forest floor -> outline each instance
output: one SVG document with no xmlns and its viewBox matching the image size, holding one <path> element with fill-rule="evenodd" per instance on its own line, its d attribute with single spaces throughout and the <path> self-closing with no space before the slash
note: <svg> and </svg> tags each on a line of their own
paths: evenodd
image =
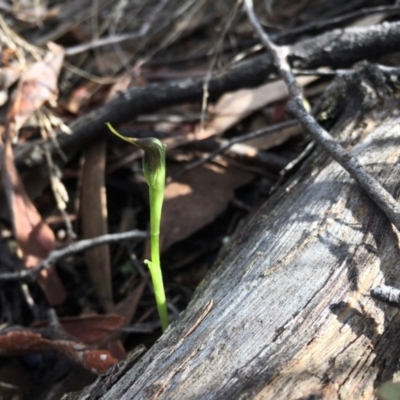
<svg viewBox="0 0 400 400">
<path fill-rule="evenodd" d="M 0 393 L 3 399 L 58 399 L 65 393 L 81 389 L 137 346 L 144 345 L 148 348 L 161 336 L 161 330 L 147 269 L 143 262 L 149 255 L 149 209 L 147 188 L 141 169 L 141 151 L 111 135 L 105 127 L 85 136 L 85 126 L 106 110 L 114 127 L 125 136 L 160 138 L 167 146 L 167 180 L 162 222 L 162 265 L 171 321 L 186 308 L 197 286 L 210 271 L 220 252 L 243 223 L 260 206 L 291 172 L 286 167 L 300 155 L 310 140 L 285 111 L 287 88 L 280 80 L 255 87 L 228 92 L 216 98 L 208 96 L 208 82 L 263 51 L 239 1 L 191 1 L 166 0 L 144 1 L 74 0 L 63 2 L 51 0 L 47 2 L 0 1 L 0 116 L 2 188 L 0 194 L 0 356 Z M 275 42 L 290 44 L 330 27 L 368 26 L 396 18 L 400 12 L 383 1 L 352 1 L 336 3 L 315 0 L 303 2 L 282 1 L 256 4 L 260 19 Z M 203 78 L 203 94 L 187 101 L 166 100 L 153 106 L 145 95 L 174 81 L 186 85 Z M 320 70 L 299 75 L 297 79 L 311 108 L 335 75 L 334 71 Z M 143 100 L 136 105 L 142 112 L 132 111 L 131 116 L 113 106 L 115 99 L 124 100 L 134 88 L 143 89 Z"/>
</svg>

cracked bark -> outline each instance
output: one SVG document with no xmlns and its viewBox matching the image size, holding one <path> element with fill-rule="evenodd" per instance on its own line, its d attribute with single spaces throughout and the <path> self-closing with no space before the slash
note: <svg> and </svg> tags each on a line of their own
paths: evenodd
<svg viewBox="0 0 400 400">
<path fill-rule="evenodd" d="M 141 360 L 130 369 L 112 386 L 103 391 L 101 396 L 91 397 L 99 382 L 73 398 L 86 399 L 237 399 L 372 399 L 375 387 L 398 373 L 400 316 L 398 310 L 371 298 L 369 290 L 383 283 L 400 288 L 400 278 L 397 263 L 400 258 L 399 235 L 376 206 L 352 180 L 346 172 L 320 150 L 316 150 L 285 187 L 278 191 L 254 215 L 220 256 L 216 270 L 201 284 L 188 308 Z M 359 75 L 344 77 L 348 103 L 338 116 L 332 132 L 388 190 L 398 200 L 400 193 L 399 175 L 400 137 L 399 88 L 394 86 L 396 79 L 366 66 Z"/>
</svg>

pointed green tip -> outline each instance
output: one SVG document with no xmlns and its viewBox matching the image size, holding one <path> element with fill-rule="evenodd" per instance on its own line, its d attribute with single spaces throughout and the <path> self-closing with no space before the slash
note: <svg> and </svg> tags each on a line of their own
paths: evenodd
<svg viewBox="0 0 400 400">
<path fill-rule="evenodd" d="M 162 143 L 159 139 L 151 137 L 141 139 L 128 137 L 122 135 L 115 130 L 109 122 L 106 122 L 106 125 L 113 134 L 121 139 L 134 145 L 140 148 L 144 151 L 143 166 L 143 170 L 146 181 L 153 188 L 164 188 L 165 182 L 165 153 L 166 145 Z"/>
<path fill-rule="evenodd" d="M 122 135 L 114 129 L 110 123 L 108 122 L 105 123 L 108 128 L 114 135 L 123 140 L 132 144 L 136 144 L 136 139 L 127 137 Z"/>
</svg>

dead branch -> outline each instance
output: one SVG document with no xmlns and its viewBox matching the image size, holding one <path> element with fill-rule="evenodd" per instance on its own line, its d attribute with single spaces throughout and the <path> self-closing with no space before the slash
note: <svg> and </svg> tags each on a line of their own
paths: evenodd
<svg viewBox="0 0 400 400">
<path fill-rule="evenodd" d="M 288 111 L 295 116 L 307 132 L 309 132 L 318 143 L 334 159 L 353 177 L 396 227 L 400 232 L 400 207 L 389 192 L 373 177 L 364 169 L 357 159 L 348 152 L 330 136 L 328 132 L 322 128 L 306 109 L 304 105 L 302 92 L 300 86 L 298 85 L 287 60 L 290 53 L 289 49 L 285 46 L 277 46 L 273 44 L 259 22 L 254 12 L 252 0 L 245 0 L 245 6 L 249 19 L 265 47 L 269 51 L 278 70 L 280 77 L 286 82 L 289 92 L 290 99 L 287 106 Z"/>
</svg>

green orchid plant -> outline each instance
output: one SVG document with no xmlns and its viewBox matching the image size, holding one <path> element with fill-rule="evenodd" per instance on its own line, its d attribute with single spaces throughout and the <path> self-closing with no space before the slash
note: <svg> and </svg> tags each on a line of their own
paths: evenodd
<svg viewBox="0 0 400 400">
<path fill-rule="evenodd" d="M 123 136 L 112 127 L 110 123 L 105 123 L 111 132 L 119 138 L 132 144 L 140 148 L 144 151 L 143 164 L 143 171 L 145 180 L 149 187 L 150 217 L 151 255 L 151 260 L 144 261 L 149 268 L 154 290 L 157 307 L 162 329 L 164 332 L 169 324 L 169 319 L 166 300 L 160 261 L 160 229 L 162 209 L 164 196 L 166 169 L 165 162 L 165 152 L 166 146 L 159 140 L 153 137 L 140 139 Z"/>
</svg>

